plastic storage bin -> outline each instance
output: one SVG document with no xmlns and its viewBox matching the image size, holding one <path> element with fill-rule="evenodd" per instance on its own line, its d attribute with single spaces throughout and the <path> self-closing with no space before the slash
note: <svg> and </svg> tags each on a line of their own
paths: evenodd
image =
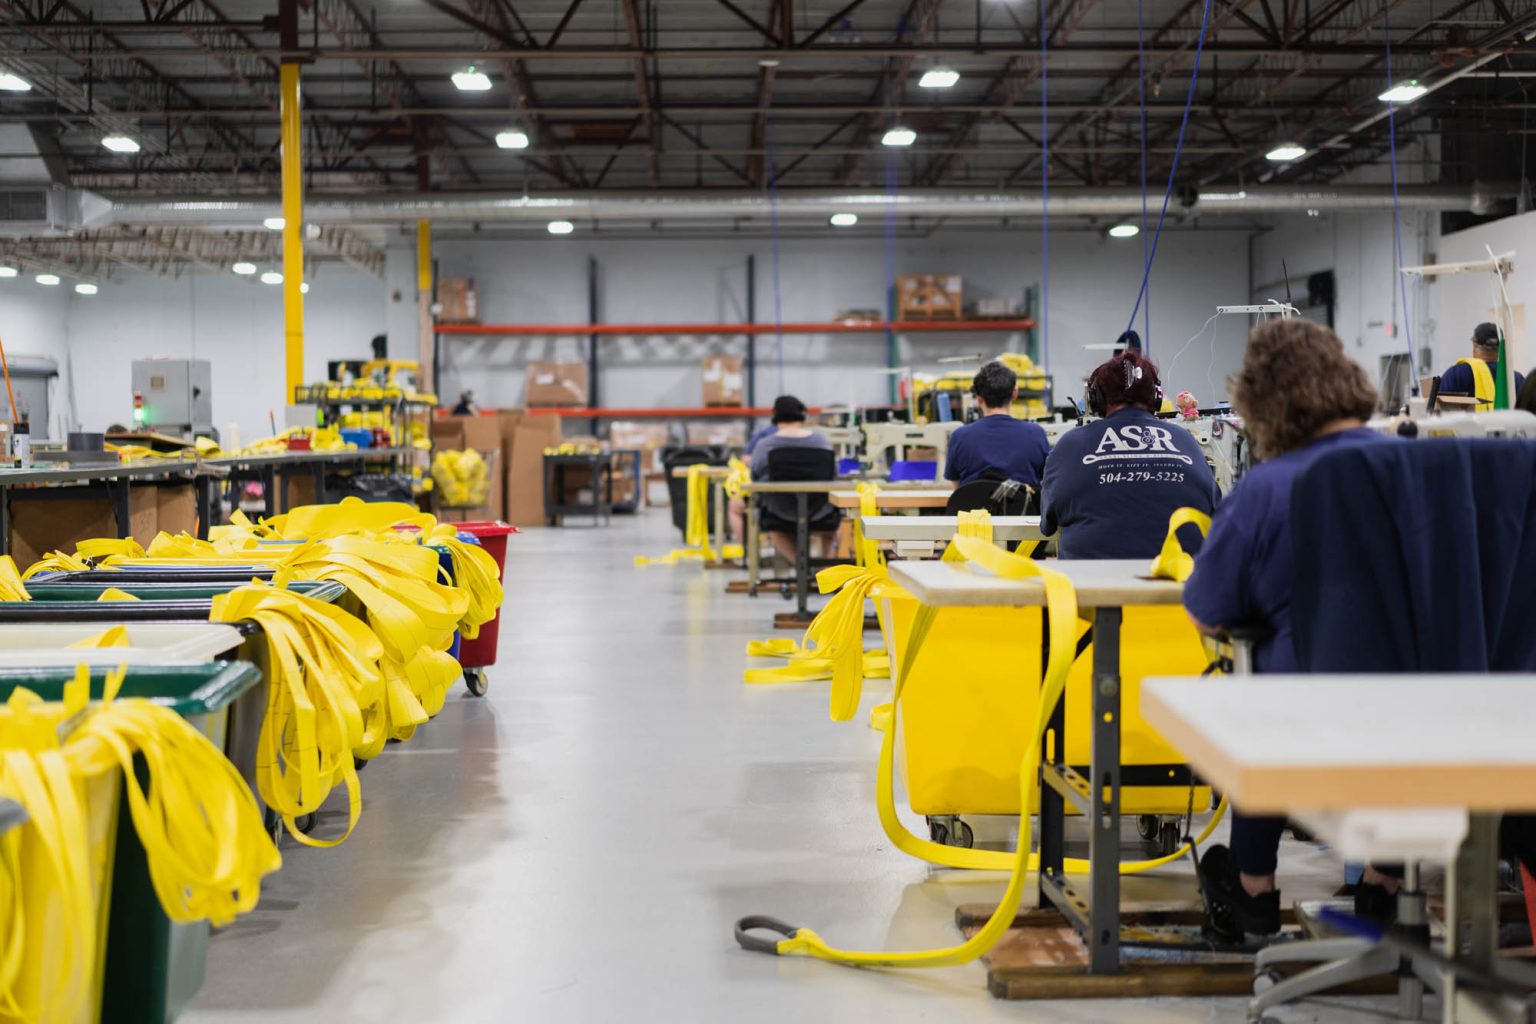
<svg viewBox="0 0 1536 1024">
<path fill-rule="evenodd" d="M 103 791 L 116 797 L 110 813 L 116 817 L 111 853 L 111 875 L 104 888 L 109 892 L 100 1017 L 101 1024 L 156 1024 L 172 1021 L 200 987 L 204 978 L 208 923 L 174 924 L 164 914 L 150 878 L 146 857 L 128 814 L 117 811 L 123 800 L 121 781 Z M 246 662 L 232 662 L 190 666 L 129 666 L 121 692 L 122 697 L 144 697 L 172 708 L 212 739 L 226 730 L 228 710 L 261 679 L 258 669 Z M 64 685 L 75 676 L 73 668 L 0 669 L 0 701 L 23 685 L 47 700 L 62 700 Z M 107 668 L 92 669 L 92 698 L 100 698 Z M 139 766 L 141 785 L 149 781 Z"/>
<path fill-rule="evenodd" d="M 498 520 L 461 522 L 455 525 L 459 531 L 473 535 L 497 563 L 499 579 L 504 583 L 507 537 L 518 532 L 514 526 Z M 481 627 L 477 637 L 463 641 L 460 654 L 460 662 L 467 672 L 492 665 L 496 662 L 499 642 L 500 610 L 497 615 Z"/>
<path fill-rule="evenodd" d="M 231 625 L 215 623 L 147 623 L 125 624 L 128 644 L 124 646 L 82 648 L 72 646 L 98 636 L 111 626 L 103 624 L 57 623 L 0 624 L 0 668 L 69 667 L 82 663 L 112 667 L 123 664 L 191 665 L 209 663 L 237 649 L 245 641 L 240 630 Z"/>
</svg>

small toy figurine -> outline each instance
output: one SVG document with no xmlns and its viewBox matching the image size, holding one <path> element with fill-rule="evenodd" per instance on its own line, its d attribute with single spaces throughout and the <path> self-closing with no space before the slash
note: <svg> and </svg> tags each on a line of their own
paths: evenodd
<svg viewBox="0 0 1536 1024">
<path fill-rule="evenodd" d="M 1190 391 L 1180 391 L 1176 397 L 1176 405 L 1181 416 L 1186 419 L 1194 419 L 1199 417 L 1198 403 Z"/>
</svg>

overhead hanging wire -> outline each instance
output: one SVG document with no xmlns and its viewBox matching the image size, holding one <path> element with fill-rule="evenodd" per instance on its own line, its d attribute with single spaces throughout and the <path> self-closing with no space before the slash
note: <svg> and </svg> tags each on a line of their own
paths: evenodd
<svg viewBox="0 0 1536 1024">
<path fill-rule="evenodd" d="M 1407 371 L 1412 395 L 1419 396 L 1418 376 L 1414 371 L 1414 354 L 1406 282 L 1403 272 L 1402 218 L 1400 202 L 1394 102 L 1388 101 L 1388 116 L 1391 178 L 1393 199 L 1393 222 L 1396 257 L 1394 274 L 1401 303 L 1404 341 L 1408 359 Z M 1394 86 L 1390 37 L 1389 2 L 1383 0 L 1382 12 L 1386 67 L 1387 89 L 1391 90 Z"/>
<path fill-rule="evenodd" d="M 1040 312 L 1041 353 L 1043 374 L 1050 376 L 1050 345 L 1048 308 L 1049 286 L 1049 220 L 1048 211 L 1050 143 L 1048 124 L 1048 45 L 1047 0 L 1039 0 L 1040 36 L 1040 70 L 1041 98 L 1040 102 L 1042 183 L 1041 188 L 1041 270 L 1042 278 Z"/>
<path fill-rule="evenodd" d="M 896 237 L 897 201 L 899 170 L 895 151 L 888 148 L 885 161 L 885 179 L 887 198 L 884 221 L 884 263 L 887 327 L 886 331 L 887 365 L 894 369 L 897 362 L 896 337 L 893 328 L 888 325 L 898 318 L 899 298 L 897 294 L 895 269 L 896 257 L 895 243 Z M 897 399 L 898 379 L 892 376 L 889 388 L 889 396 L 893 404 Z"/>
<path fill-rule="evenodd" d="M 768 178 L 770 204 L 771 268 L 776 347 L 778 394 L 786 394 L 784 359 L 784 342 L 780 274 L 780 246 L 777 211 L 777 168 L 772 141 L 773 133 L 771 118 L 764 116 L 764 139 Z"/>
<path fill-rule="evenodd" d="M 1150 239 L 1148 230 L 1147 175 L 1148 152 L 1147 147 L 1147 111 L 1146 78 L 1144 63 L 1144 0 L 1137 0 L 1137 55 L 1140 119 L 1140 167 L 1141 211 L 1140 234 L 1142 239 L 1144 267 L 1148 262 Z M 1143 308 L 1142 350 L 1150 357 L 1150 288 L 1149 284 Z"/>
<path fill-rule="evenodd" d="M 1211 0 L 1205 0 L 1202 17 L 1183 114 L 1178 132 L 1175 149 L 1162 204 L 1149 252 L 1145 260 L 1144 273 L 1138 295 L 1126 328 L 1131 331 L 1148 292 L 1150 276 L 1176 178 L 1198 78 L 1198 73 L 1211 11 Z"/>
</svg>

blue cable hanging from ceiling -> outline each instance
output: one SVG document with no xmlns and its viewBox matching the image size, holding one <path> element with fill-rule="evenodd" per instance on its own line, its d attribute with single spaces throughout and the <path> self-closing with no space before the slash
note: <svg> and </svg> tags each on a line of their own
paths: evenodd
<svg viewBox="0 0 1536 1024">
<path fill-rule="evenodd" d="M 772 119 L 765 116 L 764 123 L 765 157 L 767 161 L 770 207 L 771 262 L 778 390 L 779 395 L 786 395 L 784 360 L 784 343 L 780 275 L 780 248 L 777 209 L 777 168 L 772 141 Z"/>
<path fill-rule="evenodd" d="M 888 149 L 885 161 L 885 179 L 887 199 L 884 220 L 884 263 L 886 306 L 885 315 L 888 324 L 897 318 L 898 301 L 895 278 L 897 203 L 899 171 L 895 149 Z M 895 369 L 898 357 L 896 336 L 893 328 L 888 325 L 886 330 L 887 368 Z M 898 377 L 892 376 L 888 388 L 888 396 L 894 405 L 899 397 Z"/>
<path fill-rule="evenodd" d="M 1144 272 L 1137 298 L 1125 330 L 1132 330 L 1147 295 L 1151 271 L 1159 243 L 1181 156 L 1183 143 L 1189 119 L 1198 78 L 1198 73 L 1211 11 L 1211 0 L 1205 0 L 1200 29 L 1182 118 L 1178 132 L 1174 155 L 1156 228 L 1144 266 Z"/>
<path fill-rule="evenodd" d="M 1147 138 L 1147 111 L 1146 78 L 1144 66 L 1144 9 L 1143 0 L 1137 0 L 1137 48 L 1138 84 L 1140 119 L 1140 165 L 1141 211 L 1140 234 L 1143 240 L 1143 261 L 1145 266 L 1150 259 L 1149 244 L 1147 194 L 1147 169 L 1148 161 Z M 1142 351 L 1150 357 L 1150 283 L 1143 308 Z"/>
<path fill-rule="evenodd" d="M 1041 337 L 1042 372 L 1046 377 L 1050 376 L 1050 352 L 1048 307 L 1049 285 L 1049 222 L 1048 209 L 1050 141 L 1048 125 L 1048 45 L 1047 0 L 1040 0 L 1040 72 L 1041 92 L 1040 109 L 1042 164 L 1041 207 L 1041 270 L 1042 280 L 1039 316 Z"/>
<path fill-rule="evenodd" d="M 1402 220 L 1399 191 L 1398 164 L 1395 121 L 1395 103 L 1388 101 L 1388 113 L 1391 179 L 1393 196 L 1393 222 L 1396 256 L 1395 274 L 1402 305 L 1402 317 L 1406 351 L 1408 358 L 1408 374 L 1412 395 L 1419 395 L 1418 379 L 1414 370 L 1413 345 L 1405 276 L 1400 269 L 1404 266 L 1401 228 Z M 1387 88 L 1392 89 L 1395 84 L 1393 79 L 1389 16 L 1389 4 L 1384 0 L 1382 5 L 1383 33 L 1385 48 Z"/>
</svg>

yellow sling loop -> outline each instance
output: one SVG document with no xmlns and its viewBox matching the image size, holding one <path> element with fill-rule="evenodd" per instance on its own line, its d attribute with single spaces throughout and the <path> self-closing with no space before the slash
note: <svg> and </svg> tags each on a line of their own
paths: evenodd
<svg viewBox="0 0 1536 1024">
<path fill-rule="evenodd" d="M 54 551 L 30 565 L 21 575 L 23 582 L 43 572 L 67 571 L 87 571 L 93 567 L 82 558 L 59 551 Z"/>
<path fill-rule="evenodd" d="M 28 601 L 30 597 L 25 588 L 23 580 L 12 557 L 8 555 L 0 556 L 0 600 L 11 601 Z"/>
<path fill-rule="evenodd" d="M 684 560 L 694 559 L 710 562 L 738 559 L 744 556 L 744 549 L 741 545 L 722 542 L 718 557 L 711 543 L 709 517 L 709 480 L 705 473 L 707 463 L 694 463 L 687 466 L 686 487 L 686 509 L 683 548 L 674 549 L 666 555 L 653 557 L 635 556 L 634 565 L 641 567 L 652 565 L 672 565 Z M 732 459 L 732 472 L 741 464 Z"/>
<path fill-rule="evenodd" d="M 1493 409 L 1493 400 L 1496 393 L 1496 388 L 1491 369 L 1487 362 L 1479 358 L 1463 358 L 1456 361 L 1460 364 L 1468 366 L 1474 379 L 1474 396 L 1478 399 L 1475 411 L 1489 411 Z"/>
<path fill-rule="evenodd" d="M 1170 579 L 1183 583 L 1193 573 L 1194 558 L 1185 551 L 1178 540 L 1177 531 L 1184 525 L 1195 524 L 1203 535 L 1208 533 L 1211 523 L 1211 516 L 1193 508 L 1183 507 L 1172 512 L 1164 543 L 1159 554 L 1151 565 L 1149 572 L 1153 577 Z"/>
<path fill-rule="evenodd" d="M 884 566 L 884 558 L 879 548 L 878 542 L 864 536 L 862 528 L 862 517 L 878 515 L 878 485 L 871 481 L 862 481 L 855 486 L 859 499 L 859 510 L 853 526 L 854 548 L 858 564 L 872 568 Z"/>
<path fill-rule="evenodd" d="M 1040 743 L 1027 744 L 1019 769 L 1020 807 L 1017 848 L 1011 853 L 949 847 L 913 836 L 897 819 L 892 798 L 895 737 L 902 685 L 914 665 L 939 609 L 919 606 L 888 714 L 881 716 L 882 742 L 877 780 L 882 825 L 899 850 L 949 867 L 1010 870 L 1009 884 L 997 908 L 982 928 L 966 941 L 950 947 L 909 952 L 847 951 L 831 947 L 811 929 L 794 927 L 770 917 L 757 915 L 741 919 L 736 926 L 737 943 L 752 951 L 812 957 L 846 965 L 915 968 L 950 966 L 969 962 L 987 953 L 1010 928 L 1022 899 L 1028 874 L 1038 868 L 1038 855 L 1031 851 L 1030 796 L 1039 769 Z M 945 560 L 973 562 L 1006 579 L 1040 579 L 1049 620 L 1047 664 L 1036 712 L 1034 732 L 1042 738 L 1052 710 L 1064 695 L 1068 670 L 1075 659 L 1077 598 L 1068 578 L 1021 556 L 1005 552 L 977 536 L 956 536 L 945 555 Z M 1163 858 L 1120 865 L 1122 875 L 1149 870 L 1183 857 L 1183 850 Z M 1196 842 L 1203 842 L 1211 833 L 1225 809 L 1224 803 Z M 750 933 L 763 929 L 785 937 L 768 941 Z M 1086 871 L 1086 862 L 1068 860 L 1066 871 Z"/>
</svg>

